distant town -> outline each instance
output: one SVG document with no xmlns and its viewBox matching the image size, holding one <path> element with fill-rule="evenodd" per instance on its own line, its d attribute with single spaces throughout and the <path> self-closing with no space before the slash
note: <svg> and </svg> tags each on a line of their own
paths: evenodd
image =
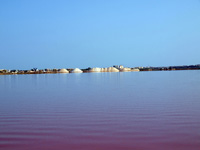
<svg viewBox="0 0 200 150">
<path fill-rule="evenodd" d="M 182 70 L 200 70 L 200 64 L 196 65 L 195 65 L 177 66 L 159 67 L 135 67 L 133 68 L 129 67 L 125 67 L 121 65 L 115 65 L 111 67 L 105 68 L 91 68 L 89 67 L 85 69 L 74 68 L 76 69 L 71 68 L 53 69 L 41 69 L 35 68 L 28 70 L 17 70 L 13 69 L 13 70 L 0 69 L 0 75 L 4 75 L 21 74 L 47 74 L 64 73 L 81 73 L 98 72 L 131 72 L 136 71 L 134 72 L 141 71 L 165 71 Z"/>
</svg>

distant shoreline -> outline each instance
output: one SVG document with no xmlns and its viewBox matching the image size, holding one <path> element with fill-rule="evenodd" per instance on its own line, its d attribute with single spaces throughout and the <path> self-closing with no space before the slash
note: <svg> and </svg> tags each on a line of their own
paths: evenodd
<svg viewBox="0 0 200 150">
<path fill-rule="evenodd" d="M 37 68 L 34 68 L 30 70 L 12 70 L 0 69 L 0 75 L 5 75 L 28 74 L 50 74 L 65 73 L 84 73 L 101 72 L 128 72 L 145 71 L 168 71 L 185 70 L 200 70 L 200 64 L 196 65 L 182 66 L 177 66 L 159 67 L 133 67 L 135 68 L 123 67 L 122 65 L 118 66 L 115 66 L 107 68 L 92 68 L 80 69 L 76 68 L 76 69 L 69 68 L 65 69 L 42 69 L 38 70 Z M 75 70 L 78 69 L 79 71 L 75 71 L 73 72 L 73 70 Z"/>
</svg>

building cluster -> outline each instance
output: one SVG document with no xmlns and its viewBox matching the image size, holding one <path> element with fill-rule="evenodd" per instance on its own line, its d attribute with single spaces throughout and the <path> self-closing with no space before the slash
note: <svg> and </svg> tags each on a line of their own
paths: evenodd
<svg viewBox="0 0 200 150">
<path fill-rule="evenodd" d="M 196 65 L 182 66 L 178 66 L 160 67 L 137 67 L 133 68 L 125 67 L 121 65 L 114 65 L 113 67 L 103 68 L 97 68 L 99 67 L 82 69 L 77 68 L 73 69 L 74 68 L 52 69 L 40 69 L 35 68 L 28 70 L 12 70 L 0 69 L 0 75 L 13 74 L 40 74 L 57 73 L 81 73 L 98 72 L 123 72 L 140 71 L 159 71 L 176 70 L 199 70 L 200 68 L 200 64 Z"/>
</svg>

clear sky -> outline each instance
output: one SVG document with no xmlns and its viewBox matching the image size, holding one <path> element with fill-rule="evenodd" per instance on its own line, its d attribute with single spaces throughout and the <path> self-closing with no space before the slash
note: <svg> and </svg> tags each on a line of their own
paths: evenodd
<svg viewBox="0 0 200 150">
<path fill-rule="evenodd" d="M 108 67 L 114 65 L 123 65 L 127 67 L 146 66 L 160 66 L 200 64 L 200 0 L 0 0 L 0 69 L 30 69 L 34 67 L 41 69 L 48 68 L 67 68 Z"/>
</svg>

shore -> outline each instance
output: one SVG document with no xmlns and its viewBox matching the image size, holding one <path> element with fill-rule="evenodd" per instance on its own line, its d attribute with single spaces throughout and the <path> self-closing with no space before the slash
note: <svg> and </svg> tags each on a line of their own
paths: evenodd
<svg viewBox="0 0 200 150">
<path fill-rule="evenodd" d="M 37 70 L 39 69 L 35 68 L 28 70 L 12 70 L 0 69 L 0 75 L 7 75 L 24 74 L 49 74 L 66 73 L 84 73 L 101 72 L 123 72 L 148 71 L 167 71 L 184 70 L 200 70 L 200 65 L 179 66 L 158 67 L 136 67 L 132 68 L 128 67 L 124 67 L 120 65 L 121 66 L 116 66 L 105 68 L 90 68 L 82 69 L 74 68 L 76 69 L 71 68 L 55 69 L 43 69 Z"/>
</svg>

